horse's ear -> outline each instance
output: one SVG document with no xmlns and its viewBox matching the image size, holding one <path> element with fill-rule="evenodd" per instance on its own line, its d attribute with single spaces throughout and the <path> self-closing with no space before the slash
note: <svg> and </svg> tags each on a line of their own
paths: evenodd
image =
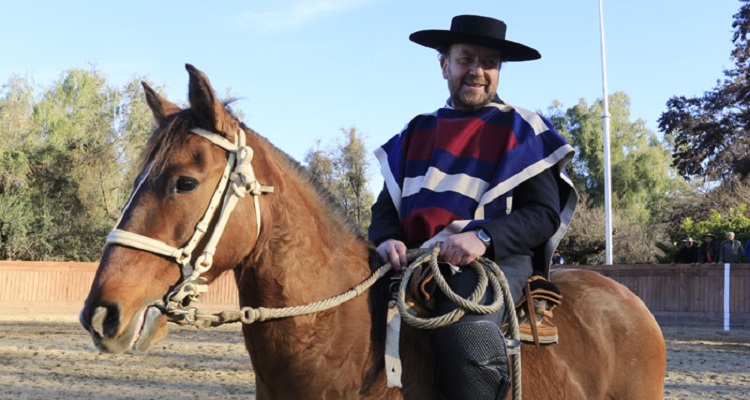
<svg viewBox="0 0 750 400">
<path fill-rule="evenodd" d="M 224 107 L 217 99 L 213 89 L 208 79 L 205 74 L 190 64 L 185 65 L 190 77 L 189 84 L 189 100 L 193 113 L 204 127 L 213 130 L 223 131 L 222 122 L 226 113 Z"/>
<path fill-rule="evenodd" d="M 145 82 L 141 81 L 142 85 L 144 89 L 147 103 L 151 109 L 154 117 L 159 125 L 167 117 L 181 111 L 179 107 L 165 99 L 161 96 Z"/>
</svg>

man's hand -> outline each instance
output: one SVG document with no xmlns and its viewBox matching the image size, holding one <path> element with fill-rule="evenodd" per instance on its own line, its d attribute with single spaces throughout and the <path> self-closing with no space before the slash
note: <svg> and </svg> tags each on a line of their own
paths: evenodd
<svg viewBox="0 0 750 400">
<path fill-rule="evenodd" d="M 379 245 L 376 250 L 384 262 L 390 262 L 394 270 L 399 271 L 408 266 L 406 254 L 407 247 L 403 242 L 395 239 L 388 239 Z"/>
<path fill-rule="evenodd" d="M 486 246 L 477 236 L 475 230 L 452 235 L 442 243 L 439 255 L 440 260 L 459 266 L 466 266 L 481 256 L 485 254 L 486 250 Z"/>
</svg>

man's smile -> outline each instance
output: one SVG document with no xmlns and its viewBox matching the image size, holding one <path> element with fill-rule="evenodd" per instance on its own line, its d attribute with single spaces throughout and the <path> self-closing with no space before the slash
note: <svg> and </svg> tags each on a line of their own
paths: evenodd
<svg viewBox="0 0 750 400">
<path fill-rule="evenodd" d="M 464 82 L 463 85 L 472 88 L 484 88 L 486 85 L 486 83 L 476 82 Z"/>
</svg>

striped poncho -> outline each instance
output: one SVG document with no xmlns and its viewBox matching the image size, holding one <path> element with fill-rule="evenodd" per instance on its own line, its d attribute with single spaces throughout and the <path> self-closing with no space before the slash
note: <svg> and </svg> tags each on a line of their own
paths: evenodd
<svg viewBox="0 0 750 400">
<path fill-rule="evenodd" d="M 564 233 L 575 209 L 576 195 L 563 167 L 573 158 L 574 150 L 550 123 L 535 113 L 505 104 L 491 103 L 474 114 L 450 108 L 442 108 L 433 113 L 416 116 L 401 132 L 375 151 L 386 185 L 399 216 L 406 244 L 410 247 L 426 247 L 453 234 L 473 229 L 484 221 L 511 213 L 513 189 L 526 180 L 556 165 L 560 196 L 561 226 L 546 245 L 545 255 L 548 260 Z"/>
</svg>

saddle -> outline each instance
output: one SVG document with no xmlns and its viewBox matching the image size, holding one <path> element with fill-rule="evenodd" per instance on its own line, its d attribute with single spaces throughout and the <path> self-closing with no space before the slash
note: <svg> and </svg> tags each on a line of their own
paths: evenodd
<svg viewBox="0 0 750 400">
<path fill-rule="evenodd" d="M 552 310 L 561 304 L 562 296 L 557 286 L 542 276 L 538 275 L 532 275 L 525 284 L 523 296 L 516 302 L 515 311 L 518 316 L 520 340 L 525 343 L 529 343 L 538 346 L 558 343 L 558 329 L 551 321 L 553 314 Z M 437 286 L 434 280 L 434 276 L 429 268 L 421 268 L 421 271 L 415 271 L 409 283 L 406 302 L 411 312 L 420 317 L 427 317 L 434 316 L 434 292 Z M 509 327 L 507 322 L 501 327 L 506 333 Z"/>
</svg>

